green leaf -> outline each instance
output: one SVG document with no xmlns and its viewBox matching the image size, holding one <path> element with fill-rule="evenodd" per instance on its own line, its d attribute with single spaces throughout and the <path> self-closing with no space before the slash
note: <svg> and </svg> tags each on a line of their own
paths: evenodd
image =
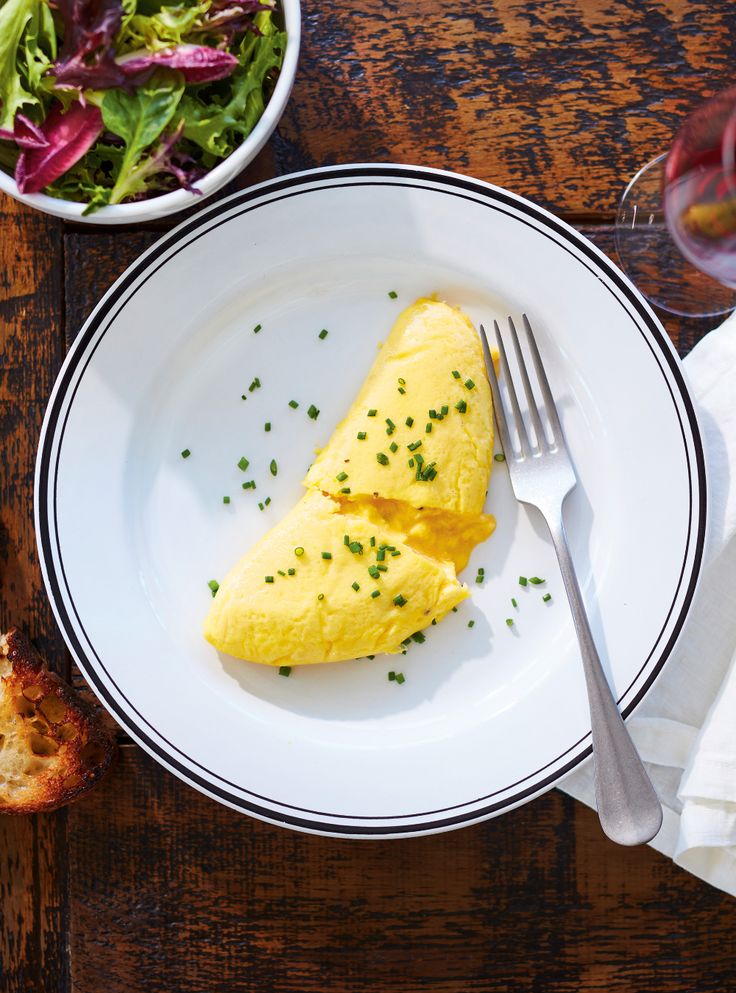
<svg viewBox="0 0 736 993">
<path fill-rule="evenodd" d="M 117 40 L 117 51 L 121 54 L 144 49 L 152 52 L 164 50 L 185 42 L 185 37 L 197 24 L 210 7 L 210 0 L 203 0 L 190 6 L 164 7 L 150 15 L 138 12 L 124 18 L 123 24 Z"/>
<path fill-rule="evenodd" d="M 54 197 L 71 201 L 87 203 L 86 214 L 109 202 L 110 194 L 116 177 L 119 173 L 125 152 L 123 148 L 98 141 L 78 162 L 61 177 L 45 188 L 44 192 Z"/>
<path fill-rule="evenodd" d="M 18 67 L 22 63 L 21 42 L 28 23 L 37 13 L 39 0 L 7 0 L 0 8 L 0 128 L 12 130 L 17 109 L 29 104 L 40 106 L 40 102 L 23 84 L 23 80 Z"/>
<path fill-rule="evenodd" d="M 262 34 L 245 36 L 239 55 L 240 65 L 228 80 L 230 93 L 226 103 L 219 105 L 202 94 L 188 90 L 181 102 L 181 113 L 185 121 L 184 136 L 219 159 L 227 156 L 250 134 L 263 112 L 265 103 L 264 90 L 267 75 L 273 70 L 280 69 L 286 44 L 286 34 L 277 30 L 272 20 L 270 11 L 257 14 L 255 21 Z"/>
<path fill-rule="evenodd" d="M 180 73 L 169 70 L 157 70 L 145 84 L 130 92 L 122 90 L 108 90 L 101 101 L 102 116 L 106 128 L 123 139 L 126 147 L 117 178 L 110 196 L 109 203 L 118 203 L 131 194 L 130 185 L 134 169 L 146 149 L 157 140 L 171 120 L 181 99 L 185 81 Z"/>
<path fill-rule="evenodd" d="M 38 97 L 44 92 L 43 81 L 44 73 L 52 66 L 57 54 L 57 40 L 55 27 L 50 9 L 46 2 L 39 2 L 29 21 L 23 38 L 24 58 L 22 58 L 21 70 L 33 95 Z"/>
</svg>

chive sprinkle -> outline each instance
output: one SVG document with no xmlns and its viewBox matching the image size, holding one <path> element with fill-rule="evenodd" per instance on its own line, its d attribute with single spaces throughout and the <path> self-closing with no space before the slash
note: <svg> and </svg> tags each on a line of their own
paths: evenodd
<svg viewBox="0 0 736 993">
<path fill-rule="evenodd" d="M 441 414 L 442 416 L 446 416 L 449 412 L 449 406 L 445 404 L 441 406 Z"/>
<path fill-rule="evenodd" d="M 370 541 L 370 545 L 371 547 L 375 547 L 376 541 L 375 536 L 371 536 Z"/>
<path fill-rule="evenodd" d="M 412 443 L 407 446 L 408 450 L 413 452 L 422 446 L 422 440 L 420 439 Z"/>
<path fill-rule="evenodd" d="M 518 606 L 517 602 L 515 598 L 511 598 L 512 607 L 517 608 Z"/>
<path fill-rule="evenodd" d="M 222 500 L 223 504 L 228 504 L 232 501 L 231 500 L 230 496 L 225 495 L 227 496 L 223 496 Z"/>
<path fill-rule="evenodd" d="M 389 447 L 391 452 L 394 453 L 398 450 L 398 446 L 396 442 L 392 442 Z"/>
<path fill-rule="evenodd" d="M 335 477 L 337 481 L 342 482 L 348 478 L 348 474 L 346 472 L 342 471 Z"/>
<path fill-rule="evenodd" d="M 389 458 L 385 453 L 379 452 L 376 454 L 376 458 L 379 463 L 383 465 L 389 465 Z"/>
<path fill-rule="evenodd" d="M 270 471 L 272 476 L 276 476 L 278 472 L 278 467 L 275 459 L 272 459 L 269 466 Z"/>
<path fill-rule="evenodd" d="M 258 505 L 260 511 L 264 511 L 264 504 L 263 502 L 259 502 Z"/>
<path fill-rule="evenodd" d="M 519 583 L 522 587 L 526 587 L 528 583 L 527 577 L 521 576 L 519 578 Z"/>
<path fill-rule="evenodd" d="M 327 329 L 323 329 L 319 332 L 318 337 L 320 340 L 324 340 L 327 337 L 328 333 Z"/>
<path fill-rule="evenodd" d="M 545 594 L 544 594 L 542 598 L 543 602 L 549 602 L 551 599 L 551 594 L 547 593 Z"/>
<path fill-rule="evenodd" d="M 357 438 L 359 440 L 366 440 L 367 436 L 367 433 L 363 431 L 359 432 L 358 431 Z"/>
<path fill-rule="evenodd" d="M 468 623 L 468 628 L 472 628 L 474 626 L 475 622 L 474 620 L 470 620 Z"/>
<path fill-rule="evenodd" d="M 396 673 L 395 677 L 395 681 L 398 685 L 402 685 L 405 681 L 405 677 L 403 673 Z"/>
<path fill-rule="evenodd" d="M 377 409 L 373 408 L 374 409 L 369 409 L 367 412 L 367 416 L 370 417 L 375 417 L 377 414 Z"/>
<path fill-rule="evenodd" d="M 294 554 L 298 557 L 302 557 L 304 554 L 305 549 L 301 546 L 297 546 L 294 550 Z"/>
<path fill-rule="evenodd" d="M 375 579 L 380 578 L 380 574 L 377 566 L 372 564 L 372 565 L 368 567 L 368 571 L 371 577 Z"/>
<path fill-rule="evenodd" d="M 278 672 L 279 675 L 285 677 L 289 677 L 292 670 L 292 666 L 280 666 Z"/>
<path fill-rule="evenodd" d="M 273 584 L 274 582 L 274 578 L 272 575 L 269 575 L 265 576 L 265 582 L 268 584 Z"/>
<path fill-rule="evenodd" d="M 452 376 L 456 379 L 462 378 L 461 377 L 461 375 L 459 371 L 455 370 L 452 371 Z"/>
<path fill-rule="evenodd" d="M 431 433 L 432 429 L 432 425 L 429 421 L 426 425 L 425 429 L 425 433 Z"/>
<path fill-rule="evenodd" d="M 265 422 L 264 429 L 267 433 L 271 431 L 271 422 Z"/>
<path fill-rule="evenodd" d="M 246 471 L 250 463 L 248 459 L 243 456 L 240 459 L 237 464 L 239 469 L 242 471 Z"/>
<path fill-rule="evenodd" d="M 259 333 L 262 329 L 262 326 L 259 322 L 253 329 L 253 333 L 255 334 Z"/>
<path fill-rule="evenodd" d="M 331 552 L 325 551 L 324 550 L 321 554 L 322 559 L 328 560 L 332 559 L 332 555 Z"/>
<path fill-rule="evenodd" d="M 390 671 L 388 674 L 388 681 L 395 681 L 396 677 L 396 675 L 395 671 Z"/>
<path fill-rule="evenodd" d="M 253 391 L 261 386 L 260 378 L 255 377 L 251 383 L 249 387 L 249 392 L 253 392 Z"/>
<path fill-rule="evenodd" d="M 406 426 L 410 427 L 414 424 L 414 419 L 410 416 L 408 417 L 407 417 L 405 422 Z"/>
<path fill-rule="evenodd" d="M 399 607 L 402 607 L 409 601 L 400 594 L 399 594 L 393 598 L 393 604 Z"/>
<path fill-rule="evenodd" d="M 515 621 L 511 618 L 507 618 L 505 623 L 509 628 L 513 626 Z"/>
<path fill-rule="evenodd" d="M 287 572 L 289 576 L 293 576 L 297 573 L 296 572 L 295 568 L 291 567 L 287 569 Z"/>
<path fill-rule="evenodd" d="M 271 503 L 271 499 L 270 497 L 266 497 L 264 503 L 264 504 L 266 507 Z"/>
<path fill-rule="evenodd" d="M 423 633 L 419 631 L 412 634 L 411 639 L 416 643 L 421 644 L 426 642 L 426 637 Z"/>
<path fill-rule="evenodd" d="M 415 464 L 415 460 L 413 458 L 409 458 L 408 461 L 408 466 L 411 468 L 413 468 Z"/>
<path fill-rule="evenodd" d="M 431 624 L 434 626 L 436 626 L 437 623 L 436 618 L 433 618 Z"/>
<path fill-rule="evenodd" d="M 191 451 L 187 448 L 181 452 L 181 457 L 184 459 L 188 458 L 191 454 Z"/>
<path fill-rule="evenodd" d="M 436 409 L 429 409 L 428 414 L 429 418 L 432 419 L 436 419 L 438 415 Z"/>
<path fill-rule="evenodd" d="M 390 299 L 396 299 L 398 295 L 395 290 L 388 291 L 388 295 Z"/>
<path fill-rule="evenodd" d="M 299 405 L 299 403 L 298 402 L 294 400 L 290 400 L 287 405 L 293 409 L 297 409 Z"/>
<path fill-rule="evenodd" d="M 376 554 L 376 561 L 381 562 L 385 560 L 385 554 L 386 550 L 384 548 L 380 548 Z"/>
<path fill-rule="evenodd" d="M 284 571 L 279 569 L 277 571 L 280 576 L 284 577 L 286 576 L 286 572 Z"/>
<path fill-rule="evenodd" d="M 545 580 L 535 576 L 530 578 L 528 581 L 534 585 L 539 585 L 544 584 Z"/>
<path fill-rule="evenodd" d="M 406 391 L 404 387 L 399 386 L 398 388 L 398 392 L 403 395 L 407 392 Z"/>
<path fill-rule="evenodd" d="M 318 601 L 320 601 L 324 600 L 324 593 L 319 593 L 317 597 Z"/>
<path fill-rule="evenodd" d="M 362 544 L 358 541 L 351 541 L 348 546 L 351 553 L 356 554 L 363 554 L 363 548 Z"/>
<path fill-rule="evenodd" d="M 467 404 L 465 400 L 460 400 L 455 404 L 455 408 L 461 413 L 465 413 L 467 410 Z"/>
<path fill-rule="evenodd" d="M 316 420 L 318 417 L 320 412 L 318 408 L 311 404 L 310 405 L 307 412 L 310 419 Z"/>
<path fill-rule="evenodd" d="M 353 590 L 357 592 L 358 591 L 360 590 L 360 585 L 357 581 L 353 581 L 352 586 Z"/>
<path fill-rule="evenodd" d="M 256 489 L 256 485 L 255 480 L 250 480 L 252 481 L 247 481 L 242 483 L 242 488 L 245 489 Z"/>
<path fill-rule="evenodd" d="M 218 581 L 213 579 L 208 582 L 208 586 L 211 591 L 213 598 L 219 589 L 219 585 Z"/>
<path fill-rule="evenodd" d="M 385 418 L 385 422 L 387 425 L 386 434 L 390 435 L 394 432 L 396 427 L 394 423 L 390 418 Z"/>
<path fill-rule="evenodd" d="M 464 384 L 468 390 L 472 390 L 475 386 L 475 384 L 473 380 L 469 378 L 465 381 L 465 383 Z"/>
<path fill-rule="evenodd" d="M 373 600 L 381 595 L 381 591 L 379 590 L 373 590 L 370 595 Z"/>
</svg>

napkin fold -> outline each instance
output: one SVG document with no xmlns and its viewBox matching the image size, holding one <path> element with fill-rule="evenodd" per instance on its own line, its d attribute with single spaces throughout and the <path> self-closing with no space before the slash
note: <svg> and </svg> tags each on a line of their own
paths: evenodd
<svg viewBox="0 0 736 993">
<path fill-rule="evenodd" d="M 665 809 L 663 826 L 651 845 L 690 872 L 731 895 L 736 895 L 736 486 L 731 482 L 736 479 L 736 312 L 717 329 L 709 333 L 684 360 L 684 366 L 696 403 L 705 445 L 708 472 L 710 524 L 701 583 L 680 641 L 653 687 L 627 724 Z M 590 760 L 559 784 L 564 791 L 594 808 L 593 766 Z"/>
</svg>

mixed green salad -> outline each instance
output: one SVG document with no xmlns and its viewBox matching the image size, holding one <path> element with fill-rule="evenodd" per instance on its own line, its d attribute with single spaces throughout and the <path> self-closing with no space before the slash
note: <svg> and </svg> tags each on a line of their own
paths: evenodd
<svg viewBox="0 0 736 993">
<path fill-rule="evenodd" d="M 20 193 L 38 192 L 86 204 L 85 214 L 105 205 L 150 198 L 180 187 L 193 190 L 197 180 L 230 153 L 249 135 L 262 114 L 282 64 L 287 38 L 274 19 L 276 0 L 185 0 L 169 6 L 159 0 L 0 0 L 0 168 L 14 176 Z"/>
</svg>

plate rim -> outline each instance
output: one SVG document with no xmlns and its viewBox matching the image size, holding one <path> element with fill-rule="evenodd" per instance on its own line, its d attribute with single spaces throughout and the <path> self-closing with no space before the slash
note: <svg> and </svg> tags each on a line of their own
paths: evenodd
<svg viewBox="0 0 736 993">
<path fill-rule="evenodd" d="M 90 661 L 69 618 L 51 547 L 51 533 L 59 534 L 49 523 L 50 481 L 57 477 L 50 467 L 60 416 L 70 412 L 81 375 L 67 404 L 67 395 L 81 360 L 90 361 L 101 338 L 89 349 L 101 324 L 128 287 L 145 274 L 153 257 L 171 258 L 167 252 L 200 227 L 203 234 L 218 225 L 209 223 L 219 215 L 227 215 L 219 223 L 231 221 L 230 209 L 292 187 L 298 193 L 328 187 L 342 180 L 362 180 L 361 185 L 391 185 L 389 180 L 402 180 L 410 186 L 427 179 L 433 191 L 458 189 L 486 200 L 491 207 L 504 204 L 542 224 L 534 229 L 549 237 L 548 228 L 561 248 L 570 243 L 613 283 L 615 299 L 632 305 L 647 332 L 645 340 L 665 362 L 670 376 L 664 376 L 670 392 L 675 385 L 678 399 L 672 398 L 680 419 L 691 489 L 687 547 L 691 545 L 691 532 L 695 526 L 694 547 L 686 551 L 683 564 L 685 594 L 681 577 L 666 623 L 681 597 L 682 601 L 672 632 L 645 680 L 622 710 L 624 720 L 637 708 L 657 680 L 680 637 L 695 596 L 702 571 L 708 521 L 706 465 L 702 432 L 694 402 L 678 356 L 660 321 L 635 287 L 606 255 L 580 233 L 546 209 L 509 190 L 461 174 L 426 167 L 387 163 L 355 163 L 307 170 L 272 179 L 233 194 L 207 206 L 159 238 L 126 268 L 99 300 L 75 338 L 55 381 L 45 413 L 37 451 L 34 493 L 35 530 L 44 584 L 56 619 L 69 650 L 92 687 L 122 726 L 153 758 L 191 786 L 237 810 L 266 821 L 312 833 L 348 837 L 402 837 L 429 834 L 482 821 L 518 806 L 552 787 L 591 755 L 590 732 L 536 772 L 496 792 L 503 794 L 532 779 L 530 785 L 497 802 L 487 803 L 492 795 L 466 801 L 451 808 L 390 816 L 325 813 L 257 795 L 198 764 L 195 759 L 164 738 L 123 694 L 88 640 L 98 661 Z M 171 750 L 208 773 L 213 779 L 249 795 L 247 799 L 227 790 L 178 761 Z M 98 664 L 129 708 L 119 703 L 97 670 Z M 623 699 L 637 683 L 644 668 L 650 664 L 647 658 L 618 700 Z M 134 722 L 133 711 L 160 741 L 154 740 Z M 548 776 L 540 775 L 573 752 L 574 756 Z M 688 574 L 684 575 L 690 554 L 693 558 Z M 435 816 L 460 810 L 451 817 Z M 265 808 L 253 799 L 274 805 Z M 690 427 L 688 439 L 683 421 Z M 71 592 L 62 574 L 69 597 Z"/>
</svg>

